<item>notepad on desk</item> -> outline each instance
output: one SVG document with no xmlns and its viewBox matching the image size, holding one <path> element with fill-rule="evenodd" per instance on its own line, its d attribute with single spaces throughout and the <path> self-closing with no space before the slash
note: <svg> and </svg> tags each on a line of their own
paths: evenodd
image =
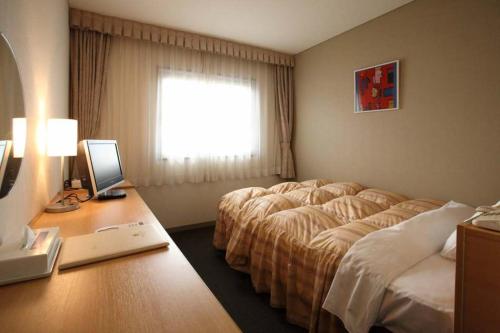
<svg viewBox="0 0 500 333">
<path fill-rule="evenodd" d="M 157 224 L 136 224 L 126 225 L 122 227 L 114 228 L 106 231 L 66 238 L 63 243 L 58 268 L 61 270 L 91 263 L 110 259 L 145 251 L 168 246 L 167 233 Z"/>
</svg>

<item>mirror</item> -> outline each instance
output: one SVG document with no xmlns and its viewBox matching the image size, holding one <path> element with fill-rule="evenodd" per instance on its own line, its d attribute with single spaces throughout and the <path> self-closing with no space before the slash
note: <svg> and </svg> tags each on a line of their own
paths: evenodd
<svg viewBox="0 0 500 333">
<path fill-rule="evenodd" d="M 0 33 L 0 199 L 8 195 L 14 184 L 18 175 L 24 153 L 25 140 L 26 136 L 26 122 L 22 87 L 19 73 L 16 61 L 12 50 L 4 34 Z"/>
</svg>

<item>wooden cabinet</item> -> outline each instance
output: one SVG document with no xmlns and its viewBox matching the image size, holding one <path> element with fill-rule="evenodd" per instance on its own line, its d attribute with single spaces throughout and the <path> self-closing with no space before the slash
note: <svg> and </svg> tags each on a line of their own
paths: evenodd
<svg viewBox="0 0 500 333">
<path fill-rule="evenodd" d="M 500 232 L 491 231 L 466 224 L 458 225 L 457 240 L 456 283 L 455 306 L 455 333 L 490 332 L 500 332 Z"/>
</svg>

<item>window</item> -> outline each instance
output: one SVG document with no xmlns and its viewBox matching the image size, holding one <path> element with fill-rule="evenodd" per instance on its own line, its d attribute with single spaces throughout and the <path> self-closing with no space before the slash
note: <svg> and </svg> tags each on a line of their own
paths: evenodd
<svg viewBox="0 0 500 333">
<path fill-rule="evenodd" d="M 256 99 L 255 84 L 252 80 L 173 71 L 161 71 L 159 84 L 160 146 L 161 159 L 210 158 L 220 158 L 242 156 L 249 156 L 258 150 L 259 126 L 259 114 Z"/>
</svg>

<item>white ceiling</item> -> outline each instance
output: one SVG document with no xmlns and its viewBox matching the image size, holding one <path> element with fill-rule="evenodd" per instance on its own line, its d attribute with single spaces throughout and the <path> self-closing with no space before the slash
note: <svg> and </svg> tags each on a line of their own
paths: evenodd
<svg viewBox="0 0 500 333">
<path fill-rule="evenodd" d="M 71 7 L 142 22 L 230 40 L 276 50 L 292 54 L 298 53 L 332 37 L 342 33 L 405 4 L 413 0 L 68 0 Z"/>
</svg>

